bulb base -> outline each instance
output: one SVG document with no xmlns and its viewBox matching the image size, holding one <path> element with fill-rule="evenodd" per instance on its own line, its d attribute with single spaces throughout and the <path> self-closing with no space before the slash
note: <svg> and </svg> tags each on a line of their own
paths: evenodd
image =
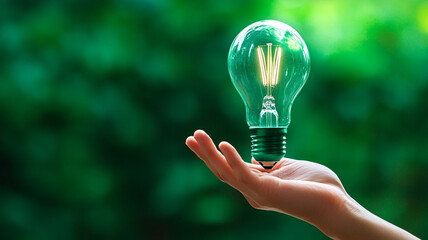
<svg viewBox="0 0 428 240">
<path fill-rule="evenodd" d="M 253 156 L 258 163 L 266 169 L 272 169 L 278 161 L 279 161 L 285 156 L 286 150 L 286 138 L 287 128 L 250 128 L 250 132 L 252 153 L 252 158 Z"/>
</svg>

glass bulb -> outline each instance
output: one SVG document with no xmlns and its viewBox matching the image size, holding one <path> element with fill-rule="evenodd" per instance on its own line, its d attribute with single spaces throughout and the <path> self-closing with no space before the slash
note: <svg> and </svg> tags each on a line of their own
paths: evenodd
<svg viewBox="0 0 428 240">
<path fill-rule="evenodd" d="M 285 154 L 285 137 L 290 121 L 290 114 L 293 101 L 307 80 L 310 69 L 310 60 L 308 50 L 303 40 L 295 30 L 286 24 L 278 21 L 270 20 L 265 20 L 251 24 L 241 31 L 234 40 L 230 48 L 228 56 L 228 69 L 233 83 L 243 100 L 246 108 L 246 119 L 249 126 L 252 140 L 252 156 L 266 169 L 272 168 Z"/>
</svg>

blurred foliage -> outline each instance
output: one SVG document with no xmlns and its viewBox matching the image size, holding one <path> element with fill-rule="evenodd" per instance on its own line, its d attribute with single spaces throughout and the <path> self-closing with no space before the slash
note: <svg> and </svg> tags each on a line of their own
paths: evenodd
<svg viewBox="0 0 428 240">
<path fill-rule="evenodd" d="M 27 1 L 2 1 L 0 9 L 0 156 L 1 164 L 0 213 L 0 239 L 267 239 L 328 239 L 314 227 L 297 219 L 276 213 L 253 210 L 237 192 L 220 182 L 184 145 L 185 138 L 198 128 L 205 129 L 217 141 L 226 140 L 234 144 L 248 162 L 250 155 L 249 133 L 245 121 L 244 107 L 228 76 L 226 61 L 229 46 L 240 30 L 253 22 L 264 19 L 274 19 L 286 22 L 297 30 L 306 41 L 312 57 L 312 72 L 306 85 L 294 105 L 288 137 L 287 155 L 293 158 L 310 160 L 328 166 L 339 175 L 350 195 L 375 214 L 423 238 L 427 238 L 428 166 L 428 3 L 422 0 L 396 1 L 341 1 L 221 0 L 191 1 L 187 0 Z"/>
</svg>

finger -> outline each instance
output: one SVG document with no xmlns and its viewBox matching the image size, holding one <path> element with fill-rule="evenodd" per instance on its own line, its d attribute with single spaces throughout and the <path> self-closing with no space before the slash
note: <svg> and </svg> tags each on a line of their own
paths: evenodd
<svg viewBox="0 0 428 240">
<path fill-rule="evenodd" d="M 233 172 L 239 181 L 244 182 L 242 183 L 252 185 L 256 183 L 257 183 L 258 178 L 256 174 L 251 171 L 249 167 L 242 159 L 239 154 L 234 147 L 230 144 L 226 142 L 222 142 L 219 146 L 226 159 L 233 171 Z"/>
<path fill-rule="evenodd" d="M 197 130 L 194 135 L 195 138 L 202 152 L 206 156 L 205 161 L 208 163 L 206 164 L 211 166 L 215 169 L 218 174 L 219 179 L 223 181 L 227 181 L 229 184 L 233 184 L 234 176 L 233 172 L 222 154 L 218 151 L 211 138 L 205 132 L 201 130 Z"/>
<path fill-rule="evenodd" d="M 207 158 L 200 148 L 199 144 L 198 143 L 194 138 L 195 137 L 191 136 L 186 139 L 186 145 L 200 158 L 211 171 L 215 176 L 221 180 L 218 172 L 210 163 L 210 162 L 206 160 Z"/>
<path fill-rule="evenodd" d="M 206 156 L 205 156 L 200 148 L 198 143 L 197 142 L 194 138 L 193 136 L 189 136 L 186 140 L 186 144 L 200 159 L 205 161 Z"/>
</svg>

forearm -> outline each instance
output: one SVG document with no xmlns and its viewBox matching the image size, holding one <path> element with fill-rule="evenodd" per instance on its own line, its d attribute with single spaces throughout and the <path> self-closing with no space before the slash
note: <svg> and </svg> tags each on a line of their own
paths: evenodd
<svg viewBox="0 0 428 240">
<path fill-rule="evenodd" d="M 362 239 L 366 240 L 375 239 L 402 240 L 419 239 L 406 231 L 376 216 L 364 208 L 351 198 L 344 204 L 344 205 L 340 212 L 334 215 L 331 223 L 327 224 L 320 224 L 319 229 L 330 237 L 336 240 L 358 240 Z"/>
</svg>

